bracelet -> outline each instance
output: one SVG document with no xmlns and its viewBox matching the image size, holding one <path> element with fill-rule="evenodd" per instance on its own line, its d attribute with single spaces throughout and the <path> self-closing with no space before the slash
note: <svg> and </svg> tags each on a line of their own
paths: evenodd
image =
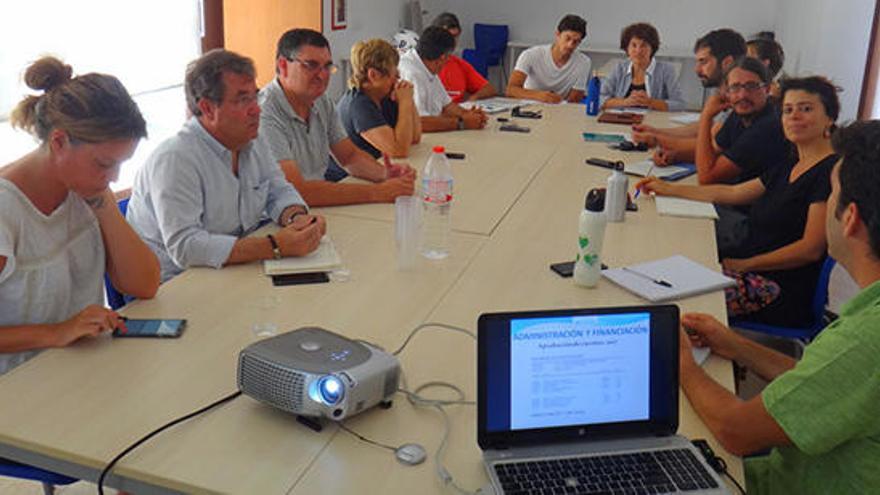
<svg viewBox="0 0 880 495">
<path fill-rule="evenodd" d="M 273 254 L 273 258 L 277 260 L 282 258 L 282 254 L 280 250 L 279 246 L 275 238 L 272 234 L 267 234 L 267 237 L 270 242 L 272 249 Z"/>
</svg>

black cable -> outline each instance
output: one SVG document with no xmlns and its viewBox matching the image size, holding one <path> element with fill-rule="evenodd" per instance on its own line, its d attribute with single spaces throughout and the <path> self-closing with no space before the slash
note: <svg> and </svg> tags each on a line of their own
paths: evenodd
<svg viewBox="0 0 880 495">
<path fill-rule="evenodd" d="M 742 495 L 746 495 L 746 491 L 745 490 L 728 471 L 725 469 L 723 472 L 724 475 L 727 476 L 729 480 L 733 483 Z"/>
<path fill-rule="evenodd" d="M 390 450 L 390 451 L 394 452 L 398 449 L 383 443 L 376 441 L 372 440 L 356 432 L 345 426 L 341 421 L 336 424 L 344 431 L 354 436 L 360 440 L 373 445 Z"/>
<path fill-rule="evenodd" d="M 103 470 L 100 475 L 97 482 L 98 491 L 99 495 L 104 495 L 103 488 L 103 484 L 106 477 L 115 465 L 124 457 L 132 451 L 144 443 L 165 430 L 169 428 L 203 413 L 213 408 L 235 399 L 243 393 L 239 390 L 216 401 L 198 410 L 179 418 L 173 420 L 154 430 L 135 442 L 113 458 Z"/>
</svg>

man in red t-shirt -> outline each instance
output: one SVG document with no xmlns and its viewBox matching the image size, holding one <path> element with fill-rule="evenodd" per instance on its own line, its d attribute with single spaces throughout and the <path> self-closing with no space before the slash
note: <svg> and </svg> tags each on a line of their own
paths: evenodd
<svg viewBox="0 0 880 495">
<path fill-rule="evenodd" d="M 443 67 L 438 75 L 447 91 L 453 102 L 457 103 L 492 97 L 497 95 L 497 90 L 470 64 L 461 58 L 451 54 L 449 60 Z M 457 40 L 462 31 L 457 16 L 451 13 L 442 13 L 431 24 L 445 29 Z"/>
</svg>

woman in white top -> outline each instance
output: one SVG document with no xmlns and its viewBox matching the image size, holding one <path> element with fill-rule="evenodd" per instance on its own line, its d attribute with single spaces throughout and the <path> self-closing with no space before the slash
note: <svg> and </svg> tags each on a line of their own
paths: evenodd
<svg viewBox="0 0 880 495">
<path fill-rule="evenodd" d="M 72 69 L 55 58 L 45 57 L 32 64 L 25 73 L 25 83 L 43 94 L 24 98 L 11 114 L 12 124 L 33 134 L 41 143 L 37 149 L 0 169 L 0 375 L 32 357 L 41 349 L 65 346 L 83 337 L 91 337 L 124 325 L 119 314 L 103 307 L 102 275 L 106 271 L 119 291 L 140 298 L 154 297 L 160 281 L 158 260 L 122 217 L 108 184 L 117 178 L 120 165 L 132 155 L 140 138 L 146 137 L 146 125 L 138 109 L 122 84 L 113 76 L 91 73 L 72 78 Z"/>
</svg>

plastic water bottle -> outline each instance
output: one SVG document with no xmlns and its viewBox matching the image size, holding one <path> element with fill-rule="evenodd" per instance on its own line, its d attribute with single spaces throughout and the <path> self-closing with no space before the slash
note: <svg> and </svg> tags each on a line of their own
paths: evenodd
<svg viewBox="0 0 880 495">
<path fill-rule="evenodd" d="M 453 194 L 453 179 L 450 165 L 445 155 L 445 148 L 441 146 L 435 146 L 422 174 L 422 188 L 423 224 L 421 254 L 428 259 L 443 259 L 449 255 L 450 210 Z"/>
<path fill-rule="evenodd" d="M 585 111 L 587 115 L 592 116 L 598 115 L 600 108 L 599 101 L 600 97 L 601 83 L 598 73 L 594 71 L 593 75 L 588 84 L 588 88 L 587 95 L 585 99 L 586 107 Z"/>
<path fill-rule="evenodd" d="M 601 273 L 601 252 L 606 224 L 606 218 L 604 210 L 605 200 L 604 191 L 597 189 L 591 189 L 585 198 L 585 209 L 581 212 L 579 221 L 578 252 L 575 262 L 573 277 L 573 282 L 577 285 L 587 287 L 596 287 Z"/>
<path fill-rule="evenodd" d="M 605 205 L 605 211 L 608 222 L 623 222 L 625 219 L 625 214 L 627 201 L 628 179 L 624 173 L 624 166 L 623 162 L 616 162 L 614 170 L 607 180 L 607 189 Z"/>
</svg>

